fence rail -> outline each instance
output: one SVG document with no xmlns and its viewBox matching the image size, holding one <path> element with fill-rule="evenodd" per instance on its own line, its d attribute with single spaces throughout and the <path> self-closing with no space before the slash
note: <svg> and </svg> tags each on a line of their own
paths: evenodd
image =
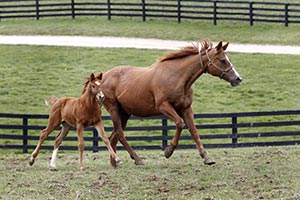
<svg viewBox="0 0 300 200">
<path fill-rule="evenodd" d="M 140 0 L 127 2 L 115 0 L 99 0 L 95 1 L 75 0 L 63 0 L 59 1 L 41 0 L 0 0 L 0 20 L 11 18 L 34 18 L 38 20 L 47 17 L 71 17 L 73 18 L 81 16 L 105 16 L 110 20 L 114 17 L 139 17 L 144 21 L 150 18 L 170 18 L 177 19 L 178 23 L 185 19 L 196 20 L 211 20 L 216 26 L 218 21 L 248 21 L 251 26 L 256 22 L 281 23 L 287 26 L 290 24 L 300 24 L 300 3 L 257 2 L 253 1 L 246 1 L 198 0 L 169 0 L 165 1 L 153 0 Z"/>
<path fill-rule="evenodd" d="M 204 114 L 195 114 L 195 118 L 196 126 L 207 148 L 217 148 L 263 146 L 290 145 L 296 145 L 300 144 L 300 110 L 291 110 L 287 111 L 255 112 L 226 113 Z M 0 149 L 20 149 L 25 153 L 34 148 L 39 138 L 39 132 L 45 127 L 38 124 L 37 120 L 43 120 L 44 125 L 49 115 L 17 114 L 12 114 L 0 113 Z M 175 127 L 173 123 L 168 121 L 166 117 L 161 116 L 146 118 L 132 117 L 129 122 L 133 121 L 133 125 L 128 125 L 125 136 L 135 149 L 165 149 L 168 143 L 172 138 Z M 86 150 L 98 151 L 106 148 L 99 146 L 100 139 L 93 128 L 89 128 L 85 130 Z M 190 135 L 185 133 L 180 136 L 179 148 L 195 148 L 195 144 Z M 77 139 L 75 129 L 72 129 L 72 134 L 65 139 L 68 141 L 73 141 L 73 144 L 63 145 L 60 149 L 69 150 L 77 150 Z M 48 143 L 41 148 L 43 149 L 51 149 L 54 147 Z M 46 141 L 54 143 L 55 136 L 50 136 Z M 113 131 L 112 125 L 104 127 L 106 131 Z M 103 116 L 103 121 L 111 121 L 111 117 Z M 124 149 L 120 144 L 117 149 Z"/>
</svg>

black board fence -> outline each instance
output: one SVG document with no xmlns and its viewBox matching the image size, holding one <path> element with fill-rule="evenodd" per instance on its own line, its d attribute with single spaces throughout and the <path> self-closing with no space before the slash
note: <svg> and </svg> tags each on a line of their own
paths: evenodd
<svg viewBox="0 0 300 200">
<path fill-rule="evenodd" d="M 81 16 L 103 16 L 110 20 L 114 17 L 136 17 L 140 18 L 144 21 L 155 18 L 167 18 L 176 19 L 179 23 L 183 20 L 210 20 L 215 26 L 220 21 L 246 21 L 252 26 L 255 22 L 281 23 L 287 26 L 290 24 L 300 24 L 300 3 L 274 2 L 239 1 L 239 0 L 228 1 L 222 0 L 167 0 L 163 1 L 157 0 L 133 0 L 129 1 L 113 0 L 96 0 L 92 1 L 84 0 L 62 0 L 58 1 L 44 0 L 0 0 L 0 20 L 11 18 L 34 18 L 38 20 L 47 17 L 68 17 L 75 18 Z"/>
<path fill-rule="evenodd" d="M 229 113 L 195 114 L 195 118 L 196 126 L 206 148 L 219 148 L 242 147 L 263 146 L 296 145 L 300 144 L 300 110 L 288 110 L 286 111 L 252 112 Z M 44 120 L 44 125 L 47 121 L 48 115 L 20 114 L 12 114 L 0 113 L 0 149 L 14 149 L 21 150 L 26 153 L 30 150 L 34 149 L 39 138 L 39 132 L 46 126 L 37 124 L 36 120 Z M 131 117 L 128 125 L 125 131 L 125 136 L 134 149 L 164 149 L 172 138 L 175 131 L 174 123 L 168 120 L 163 116 L 156 116 L 147 118 Z M 99 150 L 106 149 L 105 145 L 99 146 L 100 139 L 93 128 L 87 128 L 84 134 L 86 149 L 95 152 Z M 184 129 L 180 139 L 178 148 L 186 149 L 189 148 L 195 148 L 195 144 L 186 128 Z M 74 142 L 72 144 L 66 145 L 62 144 L 61 149 L 66 150 L 77 150 L 77 135 L 74 128 L 65 140 Z M 42 149 L 53 149 L 55 134 L 48 136 L 47 142 L 52 142 L 52 145 L 46 144 L 42 146 Z M 103 116 L 104 123 L 105 125 L 111 121 L 109 116 Z M 113 128 L 111 125 L 104 128 L 110 134 Z M 123 149 L 122 145 L 118 145 L 117 149 Z M 146 123 L 147 125 L 139 124 L 140 123 Z"/>
</svg>

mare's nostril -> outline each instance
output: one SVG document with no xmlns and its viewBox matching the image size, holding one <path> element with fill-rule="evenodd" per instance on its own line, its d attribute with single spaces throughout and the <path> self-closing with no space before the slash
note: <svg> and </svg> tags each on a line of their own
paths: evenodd
<svg viewBox="0 0 300 200">
<path fill-rule="evenodd" d="M 236 80 L 236 81 L 241 82 L 242 82 L 242 78 L 241 77 L 237 77 Z"/>
</svg>

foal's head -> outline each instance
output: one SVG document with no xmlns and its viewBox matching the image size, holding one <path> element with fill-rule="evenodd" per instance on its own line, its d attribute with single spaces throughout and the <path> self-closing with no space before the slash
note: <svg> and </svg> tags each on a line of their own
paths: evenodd
<svg viewBox="0 0 300 200">
<path fill-rule="evenodd" d="M 223 47 L 222 42 L 219 42 L 216 47 L 206 51 L 206 55 L 208 59 L 208 65 L 206 71 L 214 76 L 217 76 L 231 83 L 232 86 L 240 85 L 239 84 L 242 80 L 242 79 L 239 74 L 234 67 L 227 55 L 225 51 L 227 48 L 229 43 L 226 43 Z"/>
<path fill-rule="evenodd" d="M 86 93 L 84 92 L 89 92 L 89 94 L 95 97 L 99 102 L 100 104 L 104 99 L 104 95 L 102 91 L 100 90 L 101 88 L 102 77 L 102 73 L 99 74 L 95 76 L 93 72 L 85 83 L 84 86 L 84 88 L 82 94 Z"/>
</svg>

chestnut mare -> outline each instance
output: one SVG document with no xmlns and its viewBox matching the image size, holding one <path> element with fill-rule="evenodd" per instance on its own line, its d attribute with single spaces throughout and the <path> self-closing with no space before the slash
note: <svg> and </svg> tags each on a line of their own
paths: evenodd
<svg viewBox="0 0 300 200">
<path fill-rule="evenodd" d="M 211 41 L 204 40 L 194 45 L 185 47 L 180 50 L 172 52 L 163 57 L 148 67 L 143 67 L 121 66 L 115 67 L 103 74 L 101 89 L 105 95 L 104 106 L 110 114 L 112 118 L 114 129 L 110 137 L 110 141 L 113 148 L 116 152 L 116 145 L 119 140 L 123 145 L 137 165 L 144 163 L 128 143 L 124 135 L 124 130 L 128 120 L 131 115 L 143 117 L 163 114 L 176 123 L 176 132 L 170 144 L 165 150 L 165 157 L 169 158 L 177 146 L 180 135 L 184 126 L 182 119 L 189 130 L 203 159 L 205 164 L 211 165 L 215 163 L 208 155 L 204 148 L 194 123 L 194 119 L 192 107 L 193 95 L 192 84 L 204 73 L 208 73 L 230 82 L 232 86 L 238 85 L 242 80 L 240 76 L 229 59 L 225 51 L 228 46 L 228 42 L 223 46 L 221 41 L 213 48 Z M 118 164 L 111 157 L 111 163 L 115 168 Z"/>
<path fill-rule="evenodd" d="M 120 160 L 113 149 L 107 136 L 106 136 L 102 120 L 101 119 L 101 110 L 100 106 L 104 98 L 102 91 L 100 89 L 102 76 L 102 72 L 97 76 L 91 74 L 88 80 L 85 84 L 82 94 L 79 98 L 62 98 L 60 99 L 52 97 L 50 104 L 53 104 L 50 113 L 47 127 L 41 132 L 40 138 L 36 147 L 34 151 L 31 156 L 30 165 L 33 165 L 34 161 L 38 154 L 41 146 L 44 141 L 52 131 L 54 131 L 61 123 L 62 128 L 55 140 L 54 148 L 50 165 L 51 170 L 56 168 L 56 163 L 55 165 L 58 150 L 60 145 L 62 141 L 67 135 L 71 127 L 76 127 L 78 135 L 79 164 L 79 170 L 83 169 L 83 153 L 84 147 L 83 132 L 84 128 L 91 126 L 95 127 L 99 135 L 102 139 L 106 145 L 112 158 L 117 164 Z"/>
</svg>

